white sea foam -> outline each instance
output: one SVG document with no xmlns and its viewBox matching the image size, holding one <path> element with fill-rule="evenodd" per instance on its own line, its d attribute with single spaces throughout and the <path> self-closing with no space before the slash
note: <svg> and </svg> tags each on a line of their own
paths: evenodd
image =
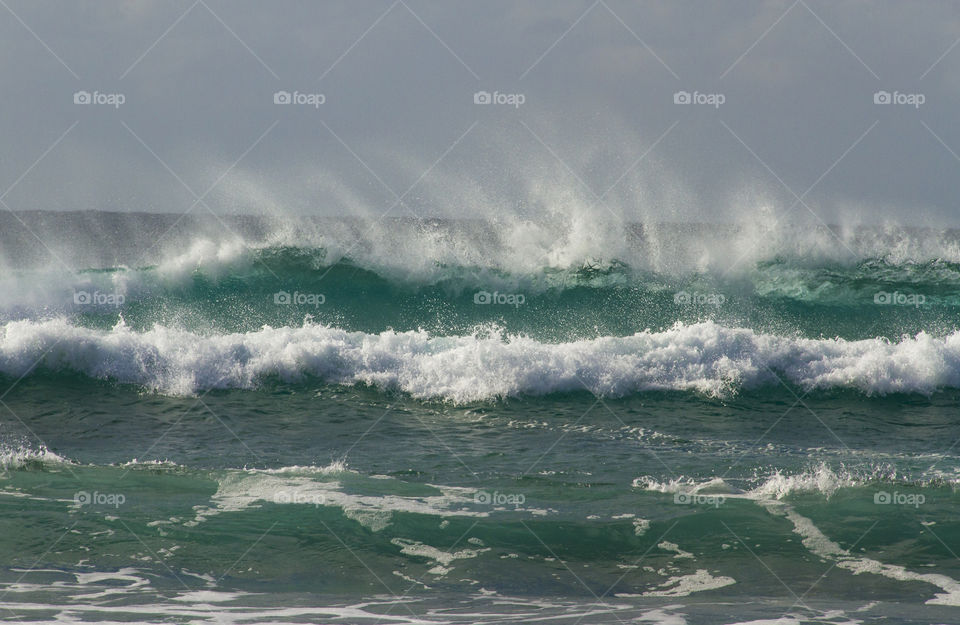
<svg viewBox="0 0 960 625">
<path fill-rule="evenodd" d="M 705 569 L 698 569 L 695 573 L 672 577 L 664 582 L 655 590 L 644 592 L 642 596 L 680 597 L 689 595 L 693 593 L 725 587 L 737 583 L 734 579 L 728 576 L 713 576 Z"/>
<path fill-rule="evenodd" d="M 681 549 L 678 544 L 667 541 L 661 541 L 657 546 L 663 550 L 675 553 L 674 558 L 689 558 L 693 559 L 695 556 L 691 553 Z"/>
<path fill-rule="evenodd" d="M 64 319 L 44 321 L 18 321 L 5 324 L 0 335 L 0 372 L 14 377 L 29 373 L 37 362 L 41 368 L 74 371 L 93 377 L 141 385 L 158 392 L 182 396 L 211 388 L 255 388 L 266 375 L 292 383 L 311 375 L 330 383 L 348 384 L 365 383 L 387 390 L 400 390 L 419 398 L 439 398 L 461 403 L 508 396 L 581 390 L 585 386 L 598 395 L 619 396 L 650 390 L 682 390 L 720 396 L 745 388 L 779 384 L 778 379 L 809 389 L 850 388 L 872 395 L 899 392 L 931 393 L 942 387 L 960 388 L 960 331 L 939 339 L 924 333 L 893 343 L 882 340 L 820 340 L 775 336 L 709 322 L 675 326 L 663 332 L 646 331 L 623 337 L 608 337 L 557 344 L 539 342 L 527 337 L 484 334 L 437 337 L 423 331 L 363 333 L 317 324 L 209 336 L 158 325 L 144 332 L 133 331 L 121 321 L 108 332 L 77 326 Z"/>
<path fill-rule="evenodd" d="M 699 479 L 684 477 L 680 477 L 665 481 L 661 481 L 649 476 L 639 477 L 633 480 L 632 487 L 654 492 L 721 496 L 725 499 L 744 499 L 760 501 L 779 500 L 796 493 L 818 493 L 829 497 L 842 488 L 848 488 L 864 484 L 876 478 L 889 478 L 889 476 L 879 471 L 854 473 L 846 470 L 835 471 L 825 464 L 820 464 L 797 473 L 787 474 L 779 470 L 767 475 L 757 477 L 752 488 L 745 490 L 734 486 L 721 477 Z"/>
<path fill-rule="evenodd" d="M 435 564 L 427 572 L 440 578 L 446 575 L 452 570 L 451 565 L 455 560 L 475 558 L 481 553 L 490 551 L 490 548 L 472 549 L 463 549 L 455 552 L 445 551 L 418 541 L 398 537 L 391 539 L 391 543 L 400 548 L 401 552 L 405 555 L 424 558 Z"/>
<path fill-rule="evenodd" d="M 651 476 L 636 477 L 631 484 L 634 488 L 661 493 L 712 496 L 722 500 L 735 499 L 759 501 L 782 500 L 791 494 L 816 493 L 829 498 L 842 489 L 875 484 L 887 484 L 899 482 L 914 488 L 935 487 L 959 484 L 960 480 L 955 474 L 948 475 L 942 471 L 933 468 L 913 477 L 899 476 L 886 465 L 878 465 L 851 470 L 842 467 L 835 470 L 823 463 L 789 474 L 779 470 L 749 479 L 750 485 L 744 488 L 737 487 L 722 477 L 695 478 L 682 476 L 668 480 L 660 480 Z"/>
<path fill-rule="evenodd" d="M 287 466 L 274 469 L 256 469 L 251 471 L 256 473 L 260 473 L 282 475 L 288 474 L 307 475 L 332 475 L 350 472 L 356 473 L 349 468 L 345 460 L 335 460 L 325 466 L 319 466 L 309 465 L 305 466 L 297 465 Z"/>
<path fill-rule="evenodd" d="M 218 478 L 218 488 L 209 505 L 195 506 L 195 519 L 185 522 L 189 526 L 194 526 L 213 516 L 226 512 L 237 512 L 267 504 L 327 506 L 340 508 L 345 516 L 377 533 L 391 525 L 394 513 L 401 512 L 446 517 L 489 517 L 492 511 L 477 506 L 475 501 L 476 489 L 455 486 L 425 485 L 428 490 L 420 496 L 388 494 L 375 495 L 351 493 L 334 477 L 348 470 L 342 463 L 333 463 L 332 468 L 294 467 L 278 470 L 229 470 Z M 533 508 L 511 507 L 511 512 L 522 511 L 532 514 L 545 515 L 547 511 Z"/>
<path fill-rule="evenodd" d="M 900 565 L 886 564 L 872 558 L 856 556 L 825 535 L 810 519 L 801 515 L 791 506 L 782 502 L 769 500 L 761 503 L 767 510 L 774 514 L 785 517 L 792 523 L 795 533 L 799 535 L 804 546 L 815 555 L 835 563 L 838 568 L 850 570 L 854 575 L 868 573 L 903 582 L 921 582 L 940 588 L 940 592 L 925 603 L 933 605 L 960 606 L 960 582 L 946 575 L 933 573 L 918 573 L 911 571 Z"/>
<path fill-rule="evenodd" d="M 5 469 L 17 469 L 32 465 L 37 463 L 55 465 L 62 464 L 71 464 L 71 461 L 62 457 L 43 446 L 36 448 L 25 446 L 21 446 L 13 447 L 4 445 L 0 445 L 0 468 Z"/>
</svg>

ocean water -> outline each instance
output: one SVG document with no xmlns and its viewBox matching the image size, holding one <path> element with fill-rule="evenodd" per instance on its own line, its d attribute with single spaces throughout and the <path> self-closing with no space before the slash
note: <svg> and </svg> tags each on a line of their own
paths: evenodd
<svg viewBox="0 0 960 625">
<path fill-rule="evenodd" d="M 960 623 L 960 419 L 960 233 L 886 226 L 821 229 L 761 226 L 602 223 L 594 218 L 564 223 L 262 218 L 90 213 L 3 215 L 0 238 L 0 618 L 21 622 L 214 623 Z"/>
</svg>

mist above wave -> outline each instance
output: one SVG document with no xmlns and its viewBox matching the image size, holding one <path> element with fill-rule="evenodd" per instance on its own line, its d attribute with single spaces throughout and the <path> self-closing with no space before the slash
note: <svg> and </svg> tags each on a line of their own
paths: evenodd
<svg viewBox="0 0 960 625">
<path fill-rule="evenodd" d="M 762 262 L 785 258 L 793 264 L 854 263 L 867 259 L 879 259 L 894 264 L 935 260 L 960 263 L 960 231 L 887 225 L 812 225 L 771 217 L 726 224 L 704 223 L 626 222 L 595 210 L 561 210 L 535 218 L 509 213 L 493 219 L 467 220 L 393 218 L 271 217 L 240 215 L 225 216 L 97 212 L 28 212 L 0 215 L 0 266 L 9 270 L 49 268 L 70 271 L 99 268 L 155 266 L 172 273 L 200 268 L 211 270 L 241 262 L 253 250 L 272 247 L 323 248 L 327 264 L 345 259 L 394 279 L 429 280 L 446 266 L 482 267 L 519 274 L 617 261 L 637 270 L 676 275 L 691 273 L 742 274 Z"/>
</svg>

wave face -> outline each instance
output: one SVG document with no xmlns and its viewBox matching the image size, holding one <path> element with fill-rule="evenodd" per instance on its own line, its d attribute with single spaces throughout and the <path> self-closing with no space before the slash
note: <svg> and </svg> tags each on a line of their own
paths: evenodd
<svg viewBox="0 0 960 625">
<path fill-rule="evenodd" d="M 461 403 L 522 395 L 537 395 L 584 390 L 612 398 L 645 391 L 688 391 L 722 397 L 740 390 L 787 383 L 805 389 L 854 389 L 869 394 L 930 393 L 940 388 L 960 388 L 960 331 L 940 339 L 922 333 L 895 343 L 879 339 L 853 341 L 778 337 L 741 328 L 729 328 L 710 322 L 687 326 L 679 324 L 669 330 L 554 344 L 492 332 L 467 336 L 432 337 L 425 331 L 362 333 L 308 322 L 300 327 L 266 328 L 254 332 L 205 336 L 159 325 L 139 333 L 120 323 L 108 331 L 80 327 L 63 320 L 41 322 L 23 321 L 8 323 L 0 342 L 0 371 L 14 379 L 36 370 L 74 372 L 95 378 L 140 385 L 154 391 L 178 395 L 218 388 L 257 389 L 265 379 L 295 384 L 311 377 L 330 384 L 364 384 L 421 398 L 436 398 Z"/>
</svg>

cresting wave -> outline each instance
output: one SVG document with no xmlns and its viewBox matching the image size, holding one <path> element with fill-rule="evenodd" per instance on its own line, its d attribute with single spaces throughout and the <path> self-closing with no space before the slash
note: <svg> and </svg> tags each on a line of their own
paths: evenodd
<svg viewBox="0 0 960 625">
<path fill-rule="evenodd" d="M 425 399 L 432 398 L 461 403 L 522 395 L 539 395 L 588 389 L 599 396 L 618 397 L 645 391 L 689 391 L 718 397 L 766 385 L 792 384 L 807 389 L 856 389 L 868 395 L 895 393 L 931 393 L 942 388 L 960 388 L 960 331 L 938 339 L 923 332 L 892 343 L 881 339 L 850 341 L 783 337 L 706 322 L 688 325 L 678 323 L 668 330 L 553 344 L 489 331 L 463 336 L 432 336 L 424 331 L 366 333 L 306 322 L 300 327 L 268 327 L 245 333 L 205 335 L 158 325 L 145 332 L 134 332 L 121 321 L 110 330 L 91 329 L 57 320 L 7 322 L 0 335 L 0 373 L 14 377 L 53 371 L 80 373 L 93 378 L 135 384 L 163 394 L 186 395 L 213 388 L 256 388 L 269 377 L 293 384 L 314 378 L 330 384 L 364 384 Z"/>
<path fill-rule="evenodd" d="M 795 472 L 786 472 L 778 469 L 771 472 L 761 473 L 748 480 L 745 489 L 734 486 L 732 478 L 719 477 L 697 478 L 683 476 L 664 481 L 652 476 L 641 476 L 633 480 L 632 487 L 639 490 L 659 493 L 703 496 L 760 501 L 782 500 L 792 495 L 804 493 L 816 493 L 828 499 L 841 490 L 868 486 L 903 487 L 915 489 L 953 487 L 960 483 L 956 476 L 948 477 L 932 473 L 911 477 L 900 475 L 889 467 L 875 466 L 852 469 L 842 467 L 832 468 L 824 462 Z"/>
<path fill-rule="evenodd" d="M 738 273 L 768 259 L 791 258 L 817 263 L 881 258 L 895 264 L 937 259 L 960 263 L 960 230 L 941 227 L 912 227 L 893 222 L 879 224 L 845 220 L 830 226 L 797 222 L 789 209 L 779 213 L 771 207 L 741 206 L 739 218 L 726 223 L 684 223 L 637 217 L 624 221 L 597 213 L 592 201 L 582 205 L 562 197 L 542 198 L 545 210 L 519 213 L 500 206 L 497 218 L 479 220 L 387 218 L 228 215 L 212 216 L 136 213 L 35 211 L 0 214 L 0 267 L 10 269 L 64 268 L 31 238 L 23 238 L 24 223 L 67 265 L 74 268 L 159 266 L 175 274 L 178 267 L 190 270 L 199 265 L 232 265 L 248 251 L 269 248 L 324 249 L 328 264 L 345 258 L 382 275 L 428 280 L 440 266 L 485 266 L 512 273 L 528 273 L 546 266 L 558 268 L 573 267 L 593 258 L 616 258 L 638 270 L 662 273 L 719 271 Z"/>
<path fill-rule="evenodd" d="M 776 258 L 738 267 L 739 273 L 720 271 L 716 276 L 696 271 L 683 274 L 660 273 L 610 255 L 587 256 L 569 264 L 513 268 L 490 265 L 435 262 L 418 274 L 408 274 L 348 257 L 334 258 L 327 248 L 271 247 L 248 249 L 239 242 L 218 245 L 208 241 L 196 241 L 189 250 L 151 266 L 88 268 L 69 275 L 60 268 L 42 271 L 13 271 L 0 277 L 0 312 L 19 308 L 41 313 L 53 310 L 81 311 L 74 295 L 81 292 L 120 296 L 117 306 L 136 301 L 210 297 L 209 288 L 250 290 L 305 287 L 329 290 L 356 290 L 356 283 L 363 280 L 369 288 L 392 288 L 411 291 L 426 287 L 439 287 L 449 294 L 484 289 L 505 291 L 516 290 L 537 294 L 583 288 L 594 289 L 638 288 L 644 290 L 719 289 L 743 294 L 743 274 L 747 274 L 752 296 L 818 301 L 834 304 L 875 304 L 877 289 L 902 290 L 905 295 L 921 293 L 923 303 L 960 303 L 955 291 L 960 287 L 960 262 L 936 258 L 893 260 L 887 257 L 866 257 L 846 264 L 825 259 Z"/>
<path fill-rule="evenodd" d="M 12 446 L 0 443 L 0 470 L 13 470 L 47 465 L 70 464 L 70 461 L 49 450 L 47 447 L 33 448 L 26 445 Z"/>
</svg>

